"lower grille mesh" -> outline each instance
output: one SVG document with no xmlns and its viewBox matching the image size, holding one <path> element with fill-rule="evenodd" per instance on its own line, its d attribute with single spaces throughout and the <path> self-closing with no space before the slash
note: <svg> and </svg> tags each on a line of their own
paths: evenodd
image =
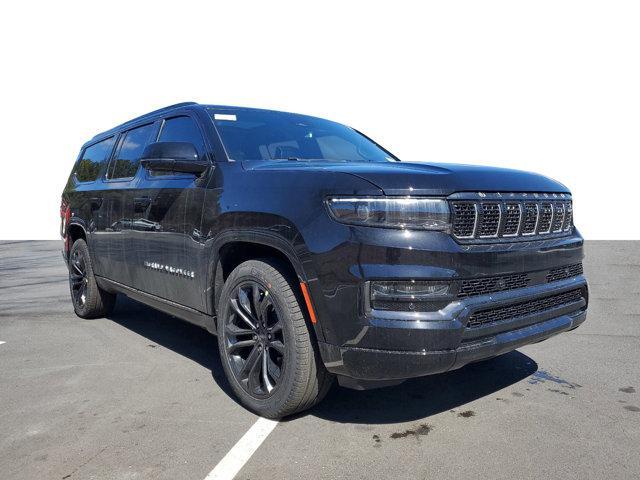
<svg viewBox="0 0 640 480">
<path fill-rule="evenodd" d="M 564 279 L 583 274 L 583 266 L 581 262 L 576 264 L 569 265 L 562 267 L 556 268 L 551 270 L 547 273 L 546 278 L 547 282 L 551 282 Z"/>
<path fill-rule="evenodd" d="M 458 294 L 458 297 L 465 297 L 510 290 L 526 287 L 531 280 L 527 273 L 509 275 L 483 278 L 462 280 Z"/>
<path fill-rule="evenodd" d="M 499 276 L 485 277 L 466 279 L 461 280 L 458 293 L 458 297 L 466 297 L 512 290 L 526 287 L 530 285 L 553 282 L 569 278 L 583 274 L 583 268 L 582 263 L 576 263 L 552 269 L 542 273 L 545 276 L 541 278 L 536 277 L 532 278 L 535 273 L 518 273 Z"/>
<path fill-rule="evenodd" d="M 468 328 L 478 327 L 486 324 L 513 319 L 539 313 L 576 302 L 583 298 L 582 289 L 576 289 L 562 293 L 532 300 L 494 308 L 483 310 L 476 312 L 471 316 L 467 325 Z"/>
</svg>

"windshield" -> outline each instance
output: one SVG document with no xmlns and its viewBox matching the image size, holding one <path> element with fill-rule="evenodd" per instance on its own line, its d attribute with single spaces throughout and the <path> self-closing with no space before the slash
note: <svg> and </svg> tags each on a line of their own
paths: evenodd
<svg viewBox="0 0 640 480">
<path fill-rule="evenodd" d="M 323 119 L 290 113 L 261 110 L 241 109 L 209 108 L 208 110 L 217 128 L 229 158 L 236 160 L 278 160 L 282 159 L 299 160 L 352 161 L 361 162 L 387 162 L 397 160 L 394 156 L 363 135 L 349 127 Z"/>
</svg>

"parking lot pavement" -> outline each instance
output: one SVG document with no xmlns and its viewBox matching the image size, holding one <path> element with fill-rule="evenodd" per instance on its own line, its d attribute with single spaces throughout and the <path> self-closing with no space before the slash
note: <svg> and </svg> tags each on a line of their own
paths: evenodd
<svg viewBox="0 0 640 480">
<path fill-rule="evenodd" d="M 335 388 L 323 403 L 311 411 L 279 423 L 236 476 L 242 479 L 293 478 L 441 478 L 564 478 L 639 478 L 640 462 L 640 242 L 587 242 L 586 273 L 590 282 L 590 311 L 586 323 L 575 331 L 454 372 L 409 381 L 400 386 L 363 392 Z M 0 242 L 0 479 L 204 479 L 258 418 L 235 403 L 222 376 L 215 339 L 202 330 L 122 297 L 110 319 L 82 320 L 73 315 L 59 242 Z"/>
</svg>

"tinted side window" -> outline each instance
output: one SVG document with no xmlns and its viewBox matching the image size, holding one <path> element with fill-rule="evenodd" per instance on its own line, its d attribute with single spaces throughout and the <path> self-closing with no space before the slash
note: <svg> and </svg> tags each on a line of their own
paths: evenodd
<svg viewBox="0 0 640 480">
<path fill-rule="evenodd" d="M 181 116 L 168 119 L 164 122 L 158 141 L 161 142 L 188 142 L 193 144 L 198 152 L 199 156 L 202 157 L 205 151 L 203 138 L 195 122 L 191 117 L 185 116 Z"/>
<path fill-rule="evenodd" d="M 77 165 L 75 171 L 75 175 L 78 181 L 83 182 L 88 182 L 96 180 L 103 164 L 107 160 L 111 153 L 115 139 L 114 137 L 110 137 L 85 149 L 80 160 Z"/>
<path fill-rule="evenodd" d="M 153 133 L 154 128 L 154 124 L 149 124 L 127 131 L 120 144 L 120 148 L 112 168 L 110 178 L 126 178 L 135 176 L 138 169 L 140 158 Z"/>
</svg>

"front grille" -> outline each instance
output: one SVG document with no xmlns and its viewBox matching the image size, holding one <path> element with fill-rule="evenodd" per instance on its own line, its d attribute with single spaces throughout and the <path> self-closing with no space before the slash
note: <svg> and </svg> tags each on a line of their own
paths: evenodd
<svg viewBox="0 0 640 480">
<path fill-rule="evenodd" d="M 469 328 L 479 327 L 487 324 L 524 317 L 529 315 L 542 313 L 546 311 L 574 303 L 579 301 L 583 298 L 582 289 L 576 289 L 565 292 L 532 300 L 494 308 L 482 310 L 476 312 L 470 316 L 467 326 Z"/>
<path fill-rule="evenodd" d="M 527 273 L 520 273 L 518 274 L 462 280 L 460 286 L 458 297 L 465 297 L 510 290 L 526 287 L 531 280 Z"/>
<path fill-rule="evenodd" d="M 567 194 L 537 194 L 535 199 L 530 198 L 532 194 L 485 194 L 476 200 L 458 199 L 450 200 L 452 216 L 453 235 L 459 240 L 466 241 L 493 241 L 503 239 L 517 240 L 522 239 L 541 239 L 547 236 L 556 236 L 569 234 L 573 227 L 573 216 L 572 203 Z"/>
<path fill-rule="evenodd" d="M 561 267 L 550 270 L 547 274 L 546 277 L 547 282 L 551 282 L 560 280 L 572 277 L 583 274 L 583 267 L 582 263 L 578 263 L 574 264 Z"/>
</svg>

